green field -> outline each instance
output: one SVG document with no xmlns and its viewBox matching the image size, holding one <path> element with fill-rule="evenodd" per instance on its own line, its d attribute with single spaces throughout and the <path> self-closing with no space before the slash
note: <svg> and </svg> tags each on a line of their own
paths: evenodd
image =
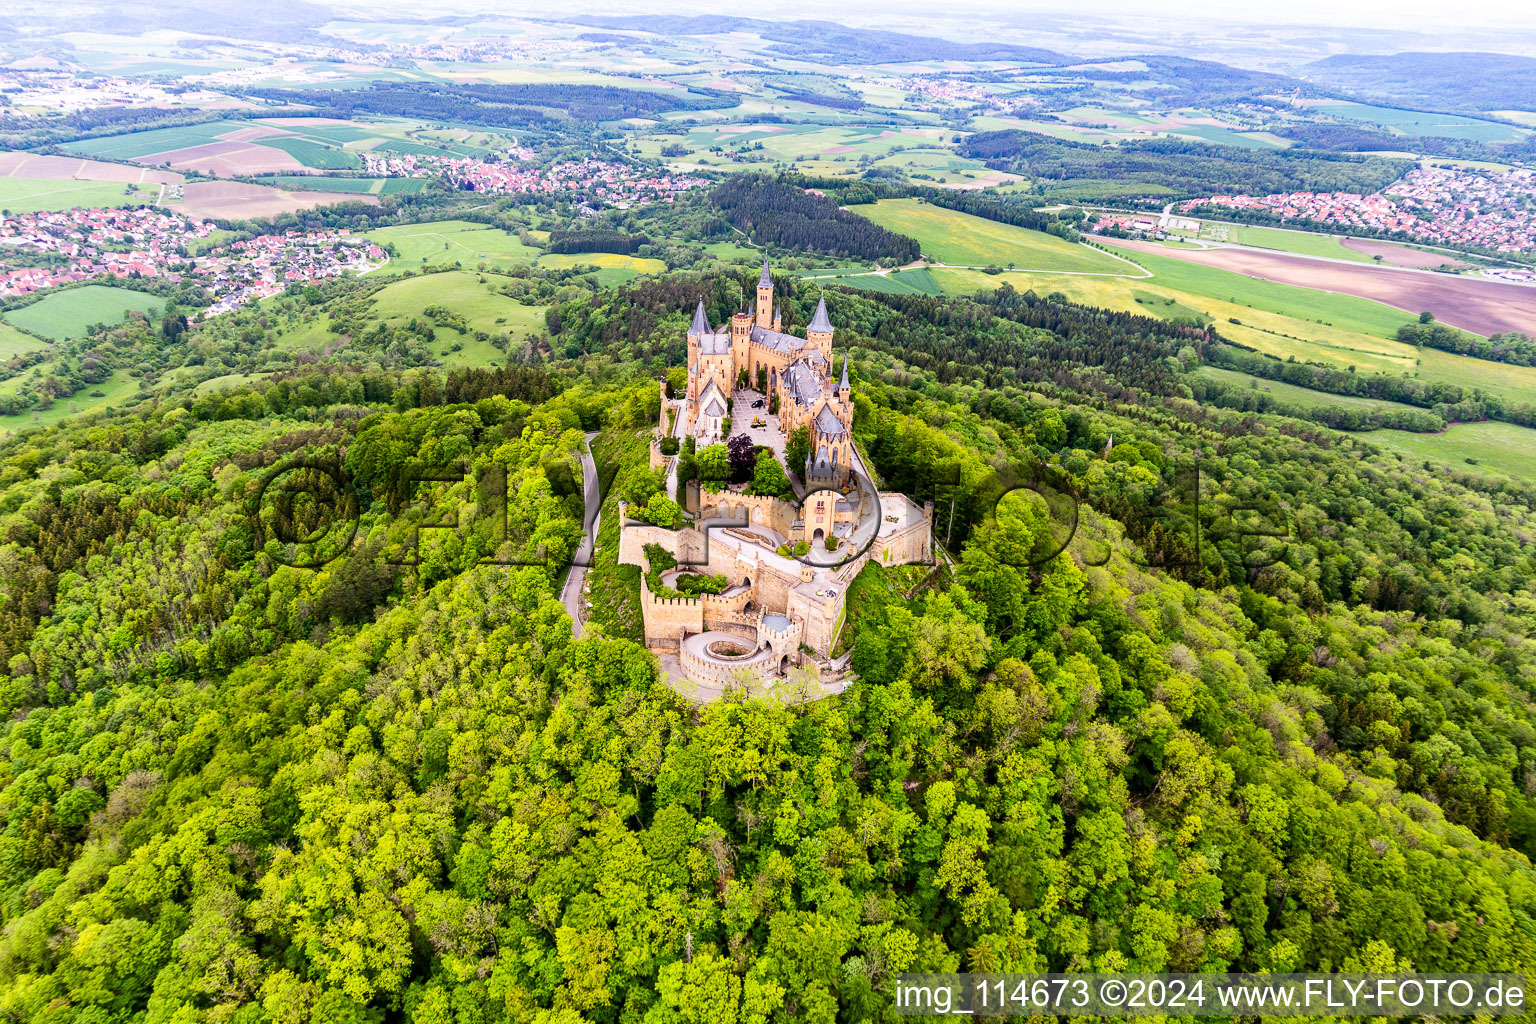
<svg viewBox="0 0 1536 1024">
<path fill-rule="evenodd" d="M 1414 137 L 1430 136 L 1455 138 L 1486 142 L 1516 141 L 1526 136 L 1525 132 L 1512 126 L 1453 114 L 1432 113 L 1354 103 L 1336 103 L 1308 107 L 1309 111 L 1388 127 Z"/>
<path fill-rule="evenodd" d="M 46 343 L 31 335 L 23 332 L 11 324 L 0 319 L 0 360 L 7 360 L 14 356 L 38 350 L 47 347 Z"/>
<path fill-rule="evenodd" d="M 1250 149 L 1277 149 L 1285 147 L 1262 136 L 1238 131 L 1220 126 L 1200 125 L 1187 125 L 1169 131 L 1163 134 L 1174 136 L 1190 137 L 1198 140 Z"/>
<path fill-rule="evenodd" d="M 13 177 L 0 177 L 0 210 L 10 214 L 65 210 L 81 207 L 106 207 L 138 202 L 153 202 L 159 197 L 159 185 L 135 186 L 120 182 L 86 181 Z"/>
<path fill-rule="evenodd" d="M 1071 243 L 1051 235 L 968 215 L 913 199 L 898 199 L 852 207 L 851 210 L 894 232 L 918 239 L 925 256 L 942 263 L 961 266 L 1013 266 L 1042 272 L 1120 275 L 1137 273 L 1134 268 L 1090 247 Z"/>
<path fill-rule="evenodd" d="M 1375 263 L 1370 256 L 1345 246 L 1341 237 L 1336 236 L 1265 227 L 1205 221 L 1198 235 L 1199 239 L 1231 243 L 1305 255 L 1326 257 L 1364 263 Z"/>
<path fill-rule="evenodd" d="M 1439 434 L 1429 434 L 1390 430 L 1372 431 L 1359 436 L 1382 447 L 1410 457 L 1438 460 L 1463 470 L 1499 473 L 1529 481 L 1536 480 L 1536 430 L 1511 424 L 1490 421 L 1452 425 Z M 1469 457 L 1478 460 L 1474 465 L 1466 461 Z"/>
<path fill-rule="evenodd" d="M 12 323 L 56 339 L 85 336 L 89 325 L 98 323 L 117 324 L 124 320 L 132 309 L 155 313 L 165 305 L 162 299 L 136 291 L 99 285 L 89 285 L 54 293 L 27 306 L 5 313 L 4 318 Z"/>
<path fill-rule="evenodd" d="M 245 122 L 221 120 L 215 122 L 130 133 L 78 141 L 65 144 L 60 148 L 75 154 L 121 160 L 129 160 L 153 154 L 216 142 L 220 135 L 248 126 Z"/>
<path fill-rule="evenodd" d="M 532 262 L 541 255 L 541 250 L 523 245 L 517 236 L 479 223 L 457 220 L 450 220 L 388 227 L 369 232 L 366 236 L 381 245 L 390 244 L 396 249 L 395 265 L 408 268 L 429 264 L 461 262 L 468 267 L 483 262 L 500 267 Z"/>
<path fill-rule="evenodd" d="M 318 169 L 353 169 L 361 166 L 361 160 L 354 152 L 306 138 L 282 137 L 258 140 L 260 145 L 281 150 L 289 154 L 306 166 Z"/>
</svg>

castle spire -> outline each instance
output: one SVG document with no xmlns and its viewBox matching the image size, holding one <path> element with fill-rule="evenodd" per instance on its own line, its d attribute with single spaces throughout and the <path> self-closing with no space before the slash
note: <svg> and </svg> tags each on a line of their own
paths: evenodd
<svg viewBox="0 0 1536 1024">
<path fill-rule="evenodd" d="M 813 317 L 807 328 L 807 332 L 825 333 L 830 334 L 834 331 L 830 322 L 827 312 L 824 295 L 819 300 Z"/>
<path fill-rule="evenodd" d="M 765 255 L 757 288 L 771 288 L 773 284 L 770 270 L 768 257 Z"/>
<path fill-rule="evenodd" d="M 696 335 L 702 335 L 710 333 L 710 328 L 702 299 L 700 297 L 689 333 Z"/>
<path fill-rule="evenodd" d="M 842 364 L 841 374 L 838 386 L 838 390 L 842 392 L 846 392 L 850 390 L 850 383 L 848 373 L 848 366 L 849 358 L 846 352 Z"/>
</svg>

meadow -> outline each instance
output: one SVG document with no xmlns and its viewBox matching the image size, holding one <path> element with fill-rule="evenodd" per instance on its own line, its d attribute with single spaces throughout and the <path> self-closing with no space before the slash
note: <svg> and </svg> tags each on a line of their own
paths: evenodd
<svg viewBox="0 0 1536 1024">
<path fill-rule="evenodd" d="M 424 309 L 436 305 L 445 307 L 466 318 L 469 333 L 462 335 L 452 328 L 438 328 L 430 350 L 448 365 L 498 365 L 506 361 L 506 355 L 490 343 L 477 340 L 473 332 L 483 331 L 491 335 L 509 334 L 515 343 L 545 331 L 544 308 L 524 305 L 494 289 L 499 282 L 493 276 L 481 282 L 480 276 L 470 271 L 451 271 L 404 279 L 391 283 L 374 295 L 373 316 L 396 327 L 414 318 L 422 318 Z"/>
<path fill-rule="evenodd" d="M 540 267 L 565 267 L 596 266 L 598 282 L 605 287 L 626 283 L 639 275 L 659 274 L 666 270 L 666 265 L 662 260 L 621 254 L 601 253 L 579 253 L 575 254 L 548 254 L 537 259 Z"/>
<path fill-rule="evenodd" d="M 1452 425 L 1438 434 L 1415 433 L 1395 430 L 1378 430 L 1358 435 L 1370 442 L 1408 457 L 1443 461 L 1460 470 L 1502 474 L 1526 481 L 1536 481 L 1536 430 L 1507 423 L 1486 421 Z"/>
<path fill-rule="evenodd" d="M 541 251 L 523 244 L 518 237 L 496 228 L 469 221 L 447 220 L 382 228 L 367 233 L 367 237 L 381 245 L 389 244 L 395 249 L 394 264 L 408 269 L 424 265 L 456 261 L 472 266 L 481 262 L 500 267 L 533 262 L 541 255 Z"/>
<path fill-rule="evenodd" d="M 13 177 L 0 177 L 0 211 L 10 214 L 68 210 L 73 208 L 119 206 L 136 202 L 153 202 L 158 196 L 161 188 L 156 184 L 137 187 L 121 182 Z"/>
<path fill-rule="evenodd" d="M 117 324 L 126 319 L 130 311 L 143 311 L 152 316 L 164 306 L 164 300 L 141 292 L 100 285 L 89 285 L 55 292 L 32 304 L 5 313 L 4 318 L 13 324 L 30 329 L 50 338 L 63 339 L 85 335 L 89 326 L 96 323 Z"/>
<path fill-rule="evenodd" d="M 939 295 L 943 291 L 934 276 L 935 272 L 925 268 L 912 268 L 905 270 L 892 271 L 888 274 L 862 273 L 826 276 L 810 275 L 803 279 L 821 284 L 845 286 L 863 290 L 897 294 L 912 294 Z"/>
<path fill-rule="evenodd" d="M 0 436 L 23 430 L 53 426 L 72 416 L 100 411 L 111 407 L 124 405 L 138 393 L 140 381 L 119 368 L 104 382 L 57 401 L 48 410 L 33 410 L 13 415 L 0 416 Z M 0 391 L 11 394 L 24 378 L 18 378 L 13 382 L 0 383 Z"/>
<path fill-rule="evenodd" d="M 892 231 L 918 239 L 925 256 L 942 263 L 961 266 L 1012 266 L 1045 272 L 1118 275 L 1138 273 L 1135 268 L 1102 252 L 1046 234 L 969 215 L 914 199 L 897 199 L 851 207 L 852 211 Z"/>
</svg>

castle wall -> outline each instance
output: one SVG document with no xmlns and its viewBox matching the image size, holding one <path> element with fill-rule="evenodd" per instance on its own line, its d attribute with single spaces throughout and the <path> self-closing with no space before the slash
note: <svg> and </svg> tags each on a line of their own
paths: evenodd
<svg viewBox="0 0 1536 1024">
<path fill-rule="evenodd" d="M 766 527 L 786 537 L 790 535 L 792 525 L 797 518 L 796 509 L 790 502 L 774 497 L 720 492 L 707 496 L 707 508 L 721 510 L 704 514 L 725 517 L 747 518 L 752 524 Z"/>
</svg>

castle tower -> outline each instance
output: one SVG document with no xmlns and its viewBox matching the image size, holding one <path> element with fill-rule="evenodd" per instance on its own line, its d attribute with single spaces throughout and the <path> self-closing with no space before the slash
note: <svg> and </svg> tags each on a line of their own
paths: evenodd
<svg viewBox="0 0 1536 1024">
<path fill-rule="evenodd" d="M 734 360 L 738 370 L 743 367 L 747 368 L 750 375 L 755 369 L 752 364 L 750 338 L 750 330 L 752 326 L 752 314 L 739 312 L 733 316 L 730 324 L 731 342 Z"/>
<path fill-rule="evenodd" d="M 778 329 L 777 319 L 774 314 L 773 283 L 768 260 L 765 255 L 756 291 L 756 325 L 768 329 Z"/>
<path fill-rule="evenodd" d="M 841 374 L 836 391 L 839 402 L 846 406 L 850 402 L 851 388 L 848 373 L 848 356 L 845 352 L 842 367 Z"/>
<path fill-rule="evenodd" d="M 687 366 L 690 373 L 695 371 L 698 363 L 699 345 L 700 338 L 711 330 L 701 297 L 698 302 L 692 323 L 687 334 L 688 353 Z"/>
<path fill-rule="evenodd" d="M 833 335 L 833 328 L 828 317 L 824 295 L 819 300 L 814 314 L 806 329 L 806 337 L 811 347 L 821 352 L 831 370 L 831 347 Z"/>
</svg>

